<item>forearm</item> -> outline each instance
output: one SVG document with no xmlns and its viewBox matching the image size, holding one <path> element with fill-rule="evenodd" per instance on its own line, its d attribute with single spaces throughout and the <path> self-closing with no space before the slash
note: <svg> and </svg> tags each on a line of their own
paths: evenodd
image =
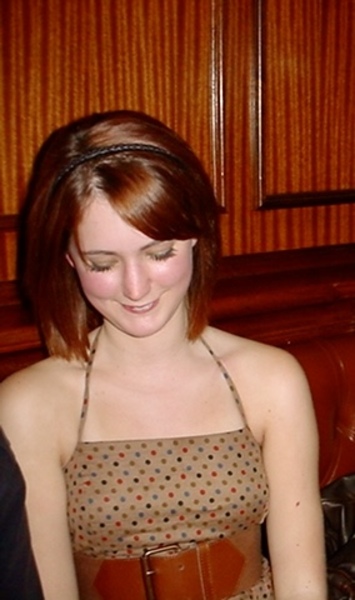
<svg viewBox="0 0 355 600">
<path fill-rule="evenodd" d="M 275 588 L 275 600 L 327 600 L 328 596 L 326 573 L 323 574 L 307 585 L 301 584 L 298 586 L 289 586 L 288 590 L 286 585 L 279 589 Z"/>
</svg>

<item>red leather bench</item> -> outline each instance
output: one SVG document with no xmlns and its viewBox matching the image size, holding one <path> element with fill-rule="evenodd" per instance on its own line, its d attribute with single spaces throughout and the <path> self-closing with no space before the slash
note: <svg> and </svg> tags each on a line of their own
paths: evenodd
<svg viewBox="0 0 355 600">
<path fill-rule="evenodd" d="M 303 367 L 307 376 L 311 389 L 317 418 L 320 440 L 320 485 L 322 486 L 343 475 L 355 472 L 355 334 L 350 334 L 318 339 L 288 345 L 288 350 L 296 357 Z"/>
</svg>

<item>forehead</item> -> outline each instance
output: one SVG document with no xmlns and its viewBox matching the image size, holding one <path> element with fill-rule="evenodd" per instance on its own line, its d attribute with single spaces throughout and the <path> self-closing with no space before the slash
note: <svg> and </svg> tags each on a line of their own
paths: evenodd
<svg viewBox="0 0 355 600">
<path fill-rule="evenodd" d="M 97 196 L 88 203 L 84 210 L 76 231 L 76 240 L 81 250 L 86 251 L 94 249 L 98 249 L 117 250 L 118 248 L 133 247 L 141 248 L 154 240 L 130 225 L 123 219 L 107 199 Z"/>
</svg>

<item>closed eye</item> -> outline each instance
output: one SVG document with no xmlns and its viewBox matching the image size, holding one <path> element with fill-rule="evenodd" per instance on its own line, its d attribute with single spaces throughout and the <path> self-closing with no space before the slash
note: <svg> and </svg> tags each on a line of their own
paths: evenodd
<svg viewBox="0 0 355 600">
<path fill-rule="evenodd" d="M 90 272 L 107 272 L 113 269 L 114 265 L 110 264 L 111 265 L 99 265 L 91 263 L 92 264 L 87 264 L 87 267 Z"/>
<path fill-rule="evenodd" d="M 176 251 L 173 247 L 162 252 L 152 253 L 149 254 L 149 256 L 152 260 L 159 261 L 164 261 L 176 255 Z"/>
</svg>

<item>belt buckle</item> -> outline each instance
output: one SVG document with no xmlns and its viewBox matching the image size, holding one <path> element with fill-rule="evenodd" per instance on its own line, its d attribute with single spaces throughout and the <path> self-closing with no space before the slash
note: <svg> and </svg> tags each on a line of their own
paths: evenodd
<svg viewBox="0 0 355 600">
<path fill-rule="evenodd" d="M 154 556 L 171 551 L 179 552 L 181 549 L 180 545 L 176 543 L 172 543 L 174 544 L 165 545 L 146 550 L 144 552 L 141 558 L 142 570 L 143 579 L 146 591 L 147 600 L 158 600 L 155 594 L 154 585 L 152 579 L 152 575 L 154 575 L 154 571 L 151 566 L 150 560 L 152 556 Z"/>
</svg>

